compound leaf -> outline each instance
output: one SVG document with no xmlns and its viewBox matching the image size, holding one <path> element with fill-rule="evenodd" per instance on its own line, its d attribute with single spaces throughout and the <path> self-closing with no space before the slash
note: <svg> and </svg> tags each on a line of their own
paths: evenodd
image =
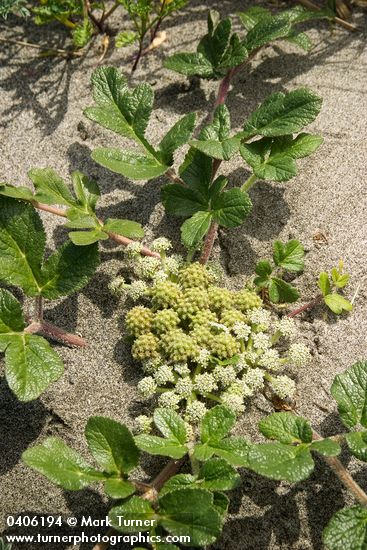
<svg viewBox="0 0 367 550">
<path fill-rule="evenodd" d="M 46 204 L 60 204 L 70 206 L 75 206 L 75 200 L 68 187 L 63 180 L 53 169 L 49 168 L 40 169 L 34 168 L 29 171 L 28 175 L 34 185 L 36 192 L 35 199 Z"/>
</svg>

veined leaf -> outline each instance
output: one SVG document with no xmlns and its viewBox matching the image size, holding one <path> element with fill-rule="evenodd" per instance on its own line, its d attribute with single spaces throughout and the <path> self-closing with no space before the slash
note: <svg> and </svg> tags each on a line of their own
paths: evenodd
<svg viewBox="0 0 367 550">
<path fill-rule="evenodd" d="M 263 104 L 251 115 L 244 127 L 244 131 L 242 137 L 248 139 L 256 134 L 270 137 L 275 136 L 281 136 L 301 131 L 304 127 L 315 119 L 321 109 L 322 99 L 310 90 L 306 88 L 300 88 L 286 94 L 279 92 L 273 94 L 265 100 Z"/>
<path fill-rule="evenodd" d="M 195 190 L 191 189 L 180 184 L 169 184 L 162 187 L 161 194 L 162 198 L 162 202 L 167 212 L 179 216 L 189 216 L 201 210 L 205 210 L 208 208 L 209 204 L 208 200 Z"/>
<path fill-rule="evenodd" d="M 367 530 L 367 512 L 366 508 L 360 505 L 356 505 L 348 508 L 344 508 L 336 513 L 330 520 L 323 533 L 323 541 L 329 550 L 365 550 L 366 546 Z"/>
<path fill-rule="evenodd" d="M 92 154 L 92 158 L 99 164 L 112 171 L 120 174 L 133 180 L 143 180 L 155 178 L 165 173 L 169 167 L 161 163 L 155 158 L 152 156 L 147 156 L 140 153 L 109 148 L 96 148 Z"/>
<path fill-rule="evenodd" d="M 212 209 L 213 219 L 220 225 L 226 227 L 236 227 L 242 224 L 252 210 L 252 203 L 248 194 L 237 188 L 233 188 L 220 194 L 213 198 L 212 203 Z"/>
<path fill-rule="evenodd" d="M 318 285 L 324 297 L 329 294 L 330 294 L 331 290 L 331 287 L 329 277 L 327 272 L 321 272 L 319 276 L 319 278 Z"/>
<path fill-rule="evenodd" d="M 292 272 L 298 272 L 304 270 L 304 249 L 302 244 L 297 240 L 293 239 L 284 244 L 280 241 L 276 240 L 273 246 L 273 258 L 276 265 L 285 269 Z"/>
<path fill-rule="evenodd" d="M 142 227 L 139 223 L 133 221 L 122 219 L 112 219 L 108 218 L 103 227 L 103 231 L 110 232 L 130 238 L 135 239 L 142 238 L 144 235 L 144 231 Z"/>
<path fill-rule="evenodd" d="M 139 451 L 135 443 L 132 435 L 126 426 L 112 419 L 104 417 L 97 416 L 89 418 L 85 432 L 89 448 L 95 459 L 103 470 L 110 473 L 127 473 L 138 465 L 139 455 Z"/>
<path fill-rule="evenodd" d="M 22 333 L 25 327 L 25 322 L 21 305 L 15 297 L 10 292 L 5 289 L 0 289 L 0 351 L 3 352 L 6 348 L 14 333 Z"/>
<path fill-rule="evenodd" d="M 248 454 L 251 446 L 243 437 L 227 437 L 215 442 L 196 444 L 194 452 L 194 456 L 197 460 L 205 462 L 214 455 L 224 459 L 229 463 L 234 466 L 247 467 L 248 463 Z"/>
<path fill-rule="evenodd" d="M 248 52 L 250 53 L 274 40 L 285 37 L 291 32 L 291 23 L 285 19 L 274 16 L 274 17 L 261 19 L 248 33 L 245 39 L 244 44 Z"/>
<path fill-rule="evenodd" d="M 0 195 L 12 198 L 29 201 L 35 200 L 34 194 L 29 188 L 22 186 L 15 186 L 4 183 L 0 184 Z"/>
<path fill-rule="evenodd" d="M 194 247 L 199 244 L 208 231 L 210 227 L 212 216 L 211 212 L 202 211 L 198 211 L 190 218 L 185 221 L 181 227 L 181 238 L 184 245 L 188 248 Z"/>
<path fill-rule="evenodd" d="M 135 486 L 131 482 L 118 478 L 119 479 L 110 478 L 105 481 L 104 486 L 105 491 L 107 495 L 114 499 L 124 499 L 133 494 L 136 490 Z"/>
<path fill-rule="evenodd" d="M 222 405 L 217 405 L 208 411 L 204 416 L 201 422 L 200 430 L 201 436 L 201 441 L 204 443 L 217 443 L 227 435 L 233 427 L 236 421 L 236 417 L 232 410 Z"/>
<path fill-rule="evenodd" d="M 159 147 L 162 154 L 164 164 L 171 165 L 173 162 L 173 153 L 181 146 L 187 143 L 191 136 L 195 126 L 196 118 L 195 112 L 186 115 L 177 122 L 174 125 L 167 133 L 161 141 Z"/>
<path fill-rule="evenodd" d="M 78 171 L 76 171 L 71 174 L 73 185 L 74 191 L 80 205 L 85 208 L 86 212 L 94 213 L 97 202 L 100 196 L 100 190 L 97 183 L 89 179 L 86 175 Z"/>
<path fill-rule="evenodd" d="M 155 425 L 164 436 L 164 437 L 175 440 L 179 443 L 183 445 L 187 442 L 187 432 L 185 423 L 179 415 L 175 411 L 168 409 L 163 408 L 159 408 L 155 409 L 153 417 Z"/>
<path fill-rule="evenodd" d="M 310 443 L 312 440 L 312 429 L 309 423 L 303 418 L 288 412 L 276 412 L 260 421 L 259 428 L 262 434 L 269 439 L 275 439 L 284 444 L 305 443 Z"/>
<path fill-rule="evenodd" d="M 258 473 L 272 479 L 285 480 L 293 483 L 306 479 L 310 475 L 314 468 L 314 463 L 307 445 L 290 446 L 279 443 L 265 443 L 251 446 L 248 457 L 249 468 Z"/>
<path fill-rule="evenodd" d="M 135 441 L 138 448 L 145 452 L 153 455 L 168 456 L 172 458 L 178 459 L 183 457 L 189 450 L 182 444 L 178 443 L 176 439 L 172 439 L 164 438 L 148 434 L 140 434 L 135 437 Z"/>
<path fill-rule="evenodd" d="M 367 427 L 367 362 L 357 362 L 343 373 L 336 376 L 331 387 L 331 393 L 338 405 L 338 412 L 345 426 L 352 428 L 359 423 L 363 426 Z"/>
<path fill-rule="evenodd" d="M 325 305 L 326 304 L 332 312 L 336 314 L 340 314 L 344 311 L 350 311 L 354 308 L 351 302 L 342 296 L 336 293 L 332 293 L 324 296 Z"/>
<path fill-rule="evenodd" d="M 274 303 L 292 303 L 296 301 L 299 297 L 299 293 L 297 289 L 288 283 L 281 279 L 275 277 L 271 277 L 269 288 L 269 294 L 270 300 Z"/>
<path fill-rule="evenodd" d="M 74 231 L 69 233 L 69 237 L 73 244 L 77 246 L 88 246 L 101 240 L 107 240 L 109 237 L 107 233 L 106 233 L 101 229 L 97 229 L 89 231 Z"/>
<path fill-rule="evenodd" d="M 124 502 L 112 508 L 109 513 L 109 518 L 113 527 L 119 532 L 128 533 L 132 533 L 144 531 L 149 531 L 152 526 L 151 520 L 155 518 L 155 511 L 147 500 L 135 495 Z M 140 526 L 138 522 L 142 522 Z M 122 521 L 125 520 L 126 524 Z"/>
<path fill-rule="evenodd" d="M 26 450 L 22 456 L 23 461 L 30 467 L 44 475 L 51 481 L 59 485 L 68 490 L 79 490 L 93 483 L 105 478 L 104 474 L 95 470 L 76 452 L 63 443 L 63 441 L 54 437 L 46 439 L 42 444 Z"/>
<path fill-rule="evenodd" d="M 194 53 L 177 53 L 165 59 L 164 63 L 164 67 L 186 76 L 197 76 L 205 78 L 212 78 L 214 72 L 213 67 L 209 60 L 201 53 L 196 52 Z"/>
<path fill-rule="evenodd" d="M 367 431 L 361 432 L 352 432 L 347 434 L 345 438 L 349 448 L 352 454 L 362 461 L 367 462 Z"/>
<path fill-rule="evenodd" d="M 28 175 L 34 185 L 36 192 L 35 199 L 46 204 L 59 204 L 73 207 L 76 206 L 76 202 L 68 187 L 60 176 L 51 168 L 40 169 L 34 168 L 29 171 Z"/>
<path fill-rule="evenodd" d="M 324 456 L 338 456 L 341 452 L 341 448 L 338 442 L 331 440 L 333 439 L 325 438 L 324 439 L 318 440 L 313 441 L 310 446 L 310 450 L 315 451 Z"/>
</svg>

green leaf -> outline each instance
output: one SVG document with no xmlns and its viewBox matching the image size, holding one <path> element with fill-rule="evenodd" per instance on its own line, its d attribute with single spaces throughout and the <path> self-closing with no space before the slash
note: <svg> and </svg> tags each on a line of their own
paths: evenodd
<svg viewBox="0 0 367 550">
<path fill-rule="evenodd" d="M 66 210 L 66 214 L 68 221 L 65 226 L 69 228 L 84 229 L 93 229 L 100 230 L 100 225 L 94 214 L 89 214 L 82 212 L 78 209 L 74 208 L 70 208 Z"/>
<path fill-rule="evenodd" d="M 139 223 L 132 221 L 124 219 L 112 219 L 108 218 L 103 227 L 103 231 L 115 233 L 119 235 L 134 239 L 138 239 L 144 237 L 144 231 L 142 227 Z"/>
<path fill-rule="evenodd" d="M 359 423 L 363 426 L 367 428 L 367 362 L 357 362 L 342 374 L 336 376 L 331 387 L 331 393 L 338 405 L 338 410 L 341 418 L 345 426 L 352 428 Z"/>
<path fill-rule="evenodd" d="M 159 162 L 154 156 L 148 156 L 131 151 L 125 151 L 109 148 L 98 148 L 93 151 L 91 156 L 96 162 L 102 166 L 133 180 L 145 180 L 154 178 L 164 174 L 169 167 Z"/>
<path fill-rule="evenodd" d="M 133 494 L 136 489 L 134 485 L 128 481 L 120 479 L 115 479 L 111 478 L 106 480 L 104 484 L 104 488 L 107 495 L 114 499 L 124 499 Z"/>
<path fill-rule="evenodd" d="M 52 437 L 47 439 L 41 444 L 26 450 L 22 456 L 23 462 L 46 477 L 52 482 L 63 487 L 65 490 L 79 490 L 105 477 L 102 473 L 95 470 L 76 452 L 69 448 L 62 440 Z"/>
<path fill-rule="evenodd" d="M 86 428 L 85 433 L 90 451 L 101 468 L 105 471 L 111 473 L 127 473 L 138 465 L 139 457 L 139 451 L 135 443 L 132 435 L 126 426 L 118 422 L 106 417 L 95 416 L 89 419 Z"/>
<path fill-rule="evenodd" d="M 99 263 L 99 258 L 98 247 L 94 244 L 81 248 L 68 241 L 56 252 L 49 257 L 43 265 L 41 271 L 41 276 L 42 286 L 40 290 L 40 294 L 47 299 L 55 299 L 78 291 L 83 288 L 94 274 Z"/>
<path fill-rule="evenodd" d="M 0 252 L 1 256 L 0 269 L 0 279 L 6 283 L 21 287 L 28 296 L 36 296 L 40 291 L 39 274 L 44 251 L 46 237 L 40 217 L 33 207 L 29 204 L 19 202 L 13 199 L 2 196 L 0 200 Z"/>
<path fill-rule="evenodd" d="M 181 229 L 181 236 L 182 242 L 186 248 L 190 248 L 194 247 L 198 245 L 209 230 L 212 218 L 212 214 L 209 212 L 197 211 L 192 217 L 188 219 L 182 224 Z"/>
<path fill-rule="evenodd" d="M 196 119 L 195 113 L 191 113 L 181 118 L 167 133 L 161 141 L 159 147 L 159 148 L 162 153 L 163 162 L 168 165 L 172 165 L 173 161 L 173 154 L 180 146 L 185 145 L 190 138 L 195 127 Z"/>
<path fill-rule="evenodd" d="M 0 184 L 0 195 L 17 199 L 29 201 L 35 200 L 34 194 L 32 192 L 29 188 L 22 186 L 15 186 L 4 183 Z"/>
<path fill-rule="evenodd" d="M 252 445 L 249 451 L 248 458 L 248 467 L 257 473 L 276 480 L 285 480 L 293 483 L 301 481 L 307 478 L 313 470 L 314 466 L 313 460 L 309 451 L 308 447 L 302 444 L 297 446 L 291 446 L 280 443 L 264 443 L 266 444 Z"/>
<path fill-rule="evenodd" d="M 73 244 L 77 246 L 87 246 L 97 242 L 100 240 L 105 240 L 109 238 L 108 234 L 100 229 L 96 229 L 89 231 L 74 231 L 69 233 L 69 237 Z"/>
<path fill-rule="evenodd" d="M 260 21 L 264 19 L 272 16 L 270 10 L 259 6 L 253 6 L 242 12 L 236 12 L 246 30 L 250 30 Z"/>
<path fill-rule="evenodd" d="M 367 509 L 359 504 L 351 507 L 340 510 L 330 520 L 323 533 L 323 541 L 329 550 L 366 550 L 367 530 Z"/>
<path fill-rule="evenodd" d="M 213 219 L 220 225 L 226 227 L 236 227 L 242 224 L 252 210 L 252 203 L 248 194 L 237 188 L 235 188 L 225 191 L 216 196 L 212 200 L 212 209 Z"/>
<path fill-rule="evenodd" d="M 172 458 L 178 459 L 183 457 L 188 451 L 187 447 L 179 443 L 178 443 L 176 439 L 170 440 L 172 439 L 163 438 L 148 434 L 140 434 L 135 437 L 135 442 L 139 449 L 150 454 L 155 455 L 168 456 Z"/>
<path fill-rule="evenodd" d="M 81 24 L 77 24 L 73 29 L 72 34 L 73 44 L 78 48 L 82 48 L 88 44 L 91 39 L 93 35 L 94 28 L 92 23 L 87 16 Z"/>
<path fill-rule="evenodd" d="M 71 206 L 75 206 L 75 200 L 68 187 L 63 180 L 55 171 L 50 168 L 40 169 L 34 168 L 29 171 L 28 175 L 35 187 L 36 191 L 35 199 L 46 204 L 55 204 Z"/>
<path fill-rule="evenodd" d="M 269 439 L 275 439 L 284 444 L 305 443 L 310 443 L 312 440 L 312 429 L 308 421 L 301 417 L 288 412 L 277 412 L 260 421 L 259 428 L 262 434 Z"/>
<path fill-rule="evenodd" d="M 286 41 L 295 44 L 307 52 L 311 49 L 313 45 L 312 41 L 308 36 L 308 35 L 302 32 L 291 31 L 285 38 Z"/>
<path fill-rule="evenodd" d="M 209 195 L 208 191 L 211 184 L 212 174 L 212 167 L 213 163 L 212 159 L 200 152 L 192 148 L 191 147 L 185 157 L 185 159 L 179 169 L 180 176 L 190 189 L 194 190 L 202 196 L 206 203 L 209 201 Z"/>
<path fill-rule="evenodd" d="M 147 500 L 137 496 L 133 496 L 128 500 L 112 508 L 109 513 L 109 518 L 113 527 L 118 531 L 125 533 L 132 533 L 144 531 L 150 531 L 149 527 L 153 527 L 152 521 L 155 517 L 155 513 L 149 502 Z M 125 521 L 127 525 L 122 524 Z"/>
<path fill-rule="evenodd" d="M 45 339 L 39 336 L 23 333 L 18 335 L 14 335 L 5 351 L 6 375 L 6 379 L 10 388 L 21 401 L 30 401 L 35 399 L 41 395 L 49 385 L 59 379 L 62 374 L 64 369 L 62 360 Z"/>
<path fill-rule="evenodd" d="M 279 92 L 272 94 L 250 117 L 244 127 L 243 137 L 247 139 L 255 135 L 272 136 L 281 136 L 301 131 L 303 127 L 312 122 L 321 110 L 322 99 L 310 90 L 306 88 L 300 88 L 286 94 Z"/>
<path fill-rule="evenodd" d="M 174 411 L 169 409 L 163 408 L 159 408 L 154 411 L 153 417 L 155 425 L 164 436 L 165 437 L 171 440 L 175 440 L 179 443 L 183 445 L 187 442 L 187 432 L 185 423 L 179 415 Z"/>
<path fill-rule="evenodd" d="M 299 297 L 299 293 L 296 288 L 279 278 L 272 277 L 270 282 L 269 289 L 269 294 L 270 300 L 274 303 L 292 303 L 296 301 Z"/>
<path fill-rule="evenodd" d="M 169 57 L 164 60 L 164 67 L 186 76 L 197 76 L 205 78 L 212 78 L 214 70 L 210 61 L 201 53 L 178 53 Z"/>
<path fill-rule="evenodd" d="M 225 459 L 215 458 L 206 462 L 201 466 L 198 477 L 198 482 L 202 487 L 211 491 L 225 491 L 230 490 L 236 487 L 240 484 L 241 478 L 235 469 Z"/>
<path fill-rule="evenodd" d="M 233 427 L 236 421 L 236 416 L 232 410 L 222 405 L 217 405 L 209 410 L 204 416 L 201 422 L 200 431 L 201 437 L 201 441 L 208 444 L 217 443 L 227 435 Z"/>
<path fill-rule="evenodd" d="M 163 203 L 167 212 L 179 216 L 189 216 L 201 210 L 208 208 L 208 201 L 203 198 L 199 193 L 180 184 L 171 184 L 163 186 L 161 193 Z"/>
<path fill-rule="evenodd" d="M 348 283 L 350 278 L 349 274 L 343 274 L 339 272 L 337 268 L 333 268 L 331 271 L 332 278 L 334 285 L 338 288 L 344 288 Z"/>
<path fill-rule="evenodd" d="M 292 272 L 298 272 L 304 270 L 304 249 L 302 244 L 297 240 L 291 240 L 284 244 L 277 240 L 275 240 L 273 247 L 274 247 L 273 258 L 276 265 L 285 269 Z"/>
<path fill-rule="evenodd" d="M 217 68 L 220 64 L 228 47 L 231 34 L 231 21 L 228 17 L 221 20 L 216 20 L 208 18 L 208 34 L 201 39 L 198 46 L 198 52 L 203 54 L 210 61 L 214 68 Z"/>
<path fill-rule="evenodd" d="M 170 478 L 164 485 L 159 494 L 162 496 L 170 492 L 187 487 L 196 487 L 197 477 L 190 474 L 179 474 Z"/>
<path fill-rule="evenodd" d="M 122 31 L 117 34 L 115 38 L 115 47 L 118 48 L 126 47 L 127 46 L 134 43 L 138 38 L 138 34 L 136 32 L 130 31 Z"/>
<path fill-rule="evenodd" d="M 327 272 L 321 272 L 319 276 L 319 278 L 318 285 L 324 297 L 331 293 L 331 287 L 329 277 Z"/>
<path fill-rule="evenodd" d="M 256 265 L 255 269 L 255 273 L 258 275 L 254 280 L 254 284 L 260 288 L 268 286 L 269 282 L 269 277 L 272 273 L 273 269 L 269 261 L 265 260 L 263 261 L 259 261 Z"/>
<path fill-rule="evenodd" d="M 194 457 L 200 461 L 206 461 L 214 455 L 224 459 L 232 465 L 235 466 L 242 466 L 247 467 L 248 463 L 248 453 L 251 445 L 242 437 L 230 437 L 228 438 L 224 438 L 217 442 L 198 444 L 196 444 L 194 451 Z"/>
<path fill-rule="evenodd" d="M 346 435 L 345 438 L 349 448 L 352 454 L 362 461 L 367 462 L 367 432 L 353 432 Z"/>
<path fill-rule="evenodd" d="M 71 174 L 75 194 L 78 200 L 78 204 L 85 209 L 86 212 L 94 213 L 97 202 L 100 196 L 100 191 L 97 183 L 89 179 L 86 175 L 78 171 L 76 171 Z"/>
<path fill-rule="evenodd" d="M 199 150 L 205 154 L 211 157 L 222 160 L 228 160 L 238 151 L 240 143 L 240 136 L 229 138 L 230 129 L 231 127 L 229 110 L 225 105 L 221 104 L 215 110 L 213 118 L 213 122 L 203 129 L 198 140 L 190 141 L 190 145 L 194 148 Z"/>
<path fill-rule="evenodd" d="M 93 95 L 97 106 L 85 109 L 84 114 L 89 118 L 102 126 L 115 132 L 125 137 L 132 138 L 147 147 L 144 137 L 152 109 L 154 96 L 152 88 L 146 84 L 139 84 L 131 93 L 128 89 L 125 77 L 115 67 L 98 67 L 92 75 Z"/>
<path fill-rule="evenodd" d="M 223 521 L 225 518 L 225 516 L 228 511 L 229 505 L 229 499 L 224 493 L 220 492 L 214 492 L 213 495 L 213 503 L 215 507 L 222 517 Z"/>
<path fill-rule="evenodd" d="M 1 352 L 5 351 L 6 347 L 9 342 L 9 340 L 14 332 L 22 332 L 26 326 L 21 305 L 11 293 L 5 289 L 0 289 L 0 350 Z"/>
<path fill-rule="evenodd" d="M 350 311 L 353 309 L 353 305 L 347 299 L 340 295 L 336 293 L 332 293 L 324 296 L 325 305 L 326 304 L 332 312 L 336 314 L 340 314 L 344 311 Z"/>
<path fill-rule="evenodd" d="M 159 522 L 171 535 L 180 536 L 189 536 L 191 546 L 205 546 L 214 542 L 219 535 L 221 530 L 222 524 L 221 516 L 213 504 L 213 496 L 211 492 L 203 489 L 189 488 L 185 488 L 165 494 L 159 500 L 161 518 Z"/>
<path fill-rule="evenodd" d="M 285 19 L 275 16 L 273 17 L 264 19 L 259 21 L 248 33 L 245 39 L 244 44 L 249 53 L 250 53 L 257 49 L 262 47 L 272 41 L 287 36 L 291 30 L 291 23 Z"/>
<path fill-rule="evenodd" d="M 336 456 L 340 454 L 341 448 L 339 444 L 331 439 L 325 438 L 325 439 L 313 441 L 309 448 L 314 451 L 315 451 L 324 456 Z"/>
<path fill-rule="evenodd" d="M 317 135 L 313 135 L 306 133 L 301 133 L 294 139 L 290 139 L 288 143 L 282 143 L 280 147 L 282 153 L 290 156 L 294 159 L 304 158 L 310 155 L 318 149 L 322 144 L 324 140 L 321 136 Z M 275 140 L 275 144 L 277 143 Z"/>
</svg>

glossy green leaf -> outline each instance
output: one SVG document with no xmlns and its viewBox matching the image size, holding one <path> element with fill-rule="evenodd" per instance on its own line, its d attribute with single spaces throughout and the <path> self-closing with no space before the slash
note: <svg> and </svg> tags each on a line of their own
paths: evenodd
<svg viewBox="0 0 367 550">
<path fill-rule="evenodd" d="M 183 457 L 188 451 L 187 446 L 178 443 L 176 439 L 169 439 L 156 436 L 148 434 L 140 434 L 135 437 L 135 442 L 139 449 L 150 454 L 155 455 L 168 456 L 172 458 L 178 459 Z"/>
<path fill-rule="evenodd" d="M 251 445 L 242 437 L 227 437 L 216 442 L 196 444 L 194 451 L 194 457 L 200 461 L 206 461 L 214 455 L 224 459 L 232 465 L 235 466 L 240 466 L 247 467 L 248 463 L 248 453 Z"/>
<path fill-rule="evenodd" d="M 185 423 L 181 417 L 174 411 L 169 409 L 163 408 L 155 409 L 153 416 L 154 422 L 156 426 L 163 435 L 165 437 L 169 439 L 174 440 L 183 445 L 187 442 L 187 432 Z"/>
<path fill-rule="evenodd" d="M 113 507 L 109 513 L 109 518 L 113 527 L 118 531 L 124 533 L 133 533 L 145 531 L 149 531 L 156 524 L 152 523 L 156 513 L 147 500 L 137 496 L 133 496 L 123 503 Z M 123 525 L 125 520 L 128 525 Z"/>
<path fill-rule="evenodd" d="M 197 477 L 193 475 L 189 474 L 179 474 L 172 477 L 165 483 L 163 487 L 160 491 L 160 497 L 170 492 L 187 487 L 193 487 L 197 486 Z"/>
<path fill-rule="evenodd" d="M 269 294 L 270 300 L 274 303 L 292 303 L 298 300 L 299 297 L 299 293 L 296 288 L 291 285 L 280 278 L 272 277 L 269 286 Z"/>
<path fill-rule="evenodd" d="M 267 18 L 259 21 L 248 33 L 245 39 L 244 44 L 249 53 L 250 53 L 277 39 L 286 37 L 291 31 L 291 23 L 285 19 L 276 16 L 271 18 Z"/>
<path fill-rule="evenodd" d="M 255 271 L 256 275 L 258 276 L 254 278 L 254 284 L 260 288 L 268 286 L 269 282 L 269 277 L 272 273 L 273 269 L 269 261 L 263 260 L 265 261 L 260 261 L 256 264 Z"/>
<path fill-rule="evenodd" d="M 241 478 L 235 469 L 226 460 L 218 458 L 214 458 L 207 461 L 201 466 L 197 480 L 200 486 L 212 491 L 228 491 L 238 486 L 241 482 Z"/>
<path fill-rule="evenodd" d="M 195 127 L 196 120 L 196 116 L 193 112 L 181 118 L 167 133 L 161 141 L 159 147 L 160 151 L 162 152 L 163 162 L 168 165 L 172 165 L 173 161 L 173 153 L 181 146 L 187 143 L 191 136 Z"/>
<path fill-rule="evenodd" d="M 232 410 L 222 405 L 217 405 L 209 410 L 204 416 L 201 422 L 200 428 L 201 440 L 204 443 L 217 443 L 227 435 L 233 427 L 236 420 L 236 416 Z"/>
<path fill-rule="evenodd" d="M 281 480 L 285 480 L 293 483 L 301 481 L 309 476 L 314 468 L 314 463 L 308 448 L 309 447 L 302 444 L 298 446 L 292 446 L 279 443 L 265 443 L 251 446 L 248 456 L 248 467 L 259 474 L 272 479 Z"/>
<path fill-rule="evenodd" d="M 69 220 L 65 223 L 65 227 L 76 229 L 95 229 L 100 230 L 100 225 L 94 214 L 81 212 L 80 209 L 73 208 L 69 208 L 66 212 L 67 220 Z"/>
<path fill-rule="evenodd" d="M 336 376 L 331 387 L 331 393 L 338 405 L 338 410 L 341 418 L 345 426 L 352 428 L 359 424 L 367 428 L 367 362 L 356 362 L 353 366 L 349 367 L 345 372 Z"/>
<path fill-rule="evenodd" d="M 318 285 L 324 297 L 329 294 L 330 294 L 331 290 L 331 287 L 329 277 L 327 272 L 321 272 L 319 276 Z"/>
<path fill-rule="evenodd" d="M 0 351 L 3 352 L 11 339 L 14 333 L 22 332 L 26 326 L 21 305 L 18 301 L 8 290 L 0 288 Z"/>
<path fill-rule="evenodd" d="M 75 206 L 75 200 L 68 187 L 60 176 L 51 168 L 40 169 L 34 168 L 29 171 L 28 175 L 32 182 L 36 190 L 36 200 L 48 204 L 60 204 L 70 206 Z"/>
<path fill-rule="evenodd" d="M 89 231 L 73 231 L 69 233 L 69 237 L 73 244 L 77 246 L 87 246 L 97 242 L 100 240 L 106 240 L 110 237 L 101 229 L 96 229 Z"/>
<path fill-rule="evenodd" d="M 125 151 L 109 148 L 97 148 L 92 153 L 92 158 L 100 165 L 133 180 L 145 180 L 154 178 L 164 174 L 169 167 L 159 162 L 155 157 L 131 151 Z"/>
<path fill-rule="evenodd" d="M 35 200 L 35 196 L 29 188 L 22 186 L 15 186 L 4 183 L 0 184 L 0 195 L 12 198 L 29 201 Z"/>
<path fill-rule="evenodd" d="M 126 473 L 135 468 L 138 464 L 140 454 L 132 435 L 126 426 L 110 418 L 97 416 L 89 418 L 86 428 L 85 433 L 90 451 L 101 468 L 105 471 L 111 473 Z"/>
<path fill-rule="evenodd" d="M 212 174 L 212 167 L 213 163 L 212 159 L 197 150 L 190 148 L 184 160 L 179 169 L 179 174 L 181 178 L 187 185 L 191 189 L 197 192 L 207 204 L 209 198 L 208 190 L 211 184 Z"/>
<path fill-rule="evenodd" d="M 85 208 L 86 212 L 94 212 L 95 210 L 96 204 L 100 196 L 100 190 L 97 183 L 89 179 L 86 175 L 79 171 L 74 171 L 71 176 L 72 178 L 73 188 L 79 204 L 80 206 Z"/>
<path fill-rule="evenodd" d="M 94 470 L 79 454 L 62 442 L 62 440 L 52 437 L 47 439 L 40 445 L 28 449 L 23 453 L 22 458 L 23 462 L 46 477 L 52 482 L 62 487 L 67 490 L 79 490 L 97 481 L 104 479 L 103 473 Z"/>
<path fill-rule="evenodd" d="M 104 486 L 105 491 L 108 496 L 114 499 L 124 499 L 133 494 L 136 490 L 135 485 L 128 481 L 121 479 L 116 479 L 112 478 L 105 481 Z"/>
<path fill-rule="evenodd" d="M 347 299 L 340 295 L 336 293 L 332 293 L 324 296 L 325 303 L 332 312 L 336 314 L 340 314 L 344 311 L 350 311 L 353 309 L 353 305 Z"/>
<path fill-rule="evenodd" d="M 301 131 L 304 127 L 315 119 L 321 109 L 322 99 L 309 89 L 305 88 L 300 88 L 286 94 L 281 92 L 277 92 L 268 97 L 264 102 L 250 117 L 244 127 L 243 137 L 247 139 L 255 135 L 272 136 L 281 136 Z"/>
<path fill-rule="evenodd" d="M 165 59 L 164 66 L 166 68 L 187 76 L 197 76 L 205 78 L 209 78 L 213 76 L 213 67 L 210 61 L 201 53 L 196 52 L 194 53 L 177 53 Z"/>
<path fill-rule="evenodd" d="M 366 542 L 367 538 L 367 509 L 359 504 L 351 507 L 340 510 L 331 518 L 323 533 L 323 542 L 329 550 L 366 550 L 367 546 Z"/>
<path fill-rule="evenodd" d="M 259 428 L 262 434 L 269 439 L 275 439 L 284 444 L 303 443 L 310 443 L 312 440 L 312 429 L 308 421 L 301 417 L 288 412 L 277 412 L 260 421 Z"/>
<path fill-rule="evenodd" d="M 336 456 L 340 454 L 341 450 L 340 444 L 331 439 L 325 438 L 325 439 L 313 441 L 310 447 L 311 450 L 315 451 L 324 456 Z"/>
<path fill-rule="evenodd" d="M 138 239 L 144 237 L 144 231 L 142 227 L 139 223 L 132 221 L 124 219 L 110 219 L 110 218 L 105 221 L 102 231 L 115 233 L 119 235 L 134 239 Z"/>
<path fill-rule="evenodd" d="M 248 194 L 237 188 L 234 188 L 223 192 L 213 198 L 211 206 L 212 208 L 213 219 L 220 225 L 226 227 L 237 227 L 242 224 L 252 210 L 252 203 Z"/>
<path fill-rule="evenodd" d="M 208 208 L 208 201 L 199 193 L 180 184 L 171 184 L 163 186 L 161 193 L 163 203 L 167 212 L 179 216 L 189 216 L 201 210 Z"/>
<path fill-rule="evenodd" d="M 360 460 L 367 462 L 367 432 L 352 432 L 346 435 L 345 438 L 351 453 L 355 456 Z"/>
<path fill-rule="evenodd" d="M 285 269 L 292 272 L 298 272 L 304 270 L 304 249 L 302 244 L 297 240 L 291 240 L 284 244 L 280 241 L 276 240 L 273 246 L 273 258 L 276 265 Z"/>
<path fill-rule="evenodd" d="M 222 522 L 221 516 L 213 504 L 213 496 L 211 492 L 203 489 L 189 488 L 184 488 L 166 494 L 159 499 L 160 511 L 161 516 L 160 523 L 171 535 L 180 536 L 189 536 L 191 546 L 205 546 L 214 542 L 221 532 Z"/>
<path fill-rule="evenodd" d="M 238 12 L 237 14 L 246 30 L 250 30 L 260 21 L 266 18 L 271 17 L 271 11 L 261 6 L 251 6 L 251 7 L 242 12 Z"/>
<path fill-rule="evenodd" d="M 185 221 L 181 227 L 181 238 L 184 245 L 188 248 L 194 247 L 198 245 L 209 230 L 212 218 L 212 214 L 209 212 L 198 211 L 190 218 Z"/>
</svg>

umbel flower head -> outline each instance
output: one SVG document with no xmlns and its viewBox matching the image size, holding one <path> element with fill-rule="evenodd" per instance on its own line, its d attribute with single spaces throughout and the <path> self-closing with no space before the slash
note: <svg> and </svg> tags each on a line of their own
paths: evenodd
<svg viewBox="0 0 367 550">
<path fill-rule="evenodd" d="M 199 263 L 193 263 L 185 266 L 181 259 L 165 256 L 170 245 L 163 239 L 158 239 L 154 247 L 161 255 L 161 260 L 154 258 L 139 258 L 136 262 L 138 276 L 144 275 L 144 291 L 141 295 L 144 305 L 137 305 L 127 313 L 125 322 L 126 330 L 133 340 L 132 357 L 141 363 L 146 374 L 138 384 L 138 392 L 144 399 L 158 398 L 158 406 L 180 411 L 188 424 L 197 424 L 211 405 L 219 402 L 229 407 L 238 415 L 244 412 L 247 400 L 267 384 L 280 398 L 290 397 L 295 390 L 295 381 L 283 374 L 287 365 L 301 367 L 309 361 L 310 353 L 304 344 L 291 341 L 296 336 L 296 324 L 290 319 L 275 320 L 269 311 L 263 308 L 261 298 L 249 287 L 236 292 L 215 285 L 213 273 Z M 149 420 L 144 418 L 139 420 L 142 430 L 149 430 Z"/>
</svg>

